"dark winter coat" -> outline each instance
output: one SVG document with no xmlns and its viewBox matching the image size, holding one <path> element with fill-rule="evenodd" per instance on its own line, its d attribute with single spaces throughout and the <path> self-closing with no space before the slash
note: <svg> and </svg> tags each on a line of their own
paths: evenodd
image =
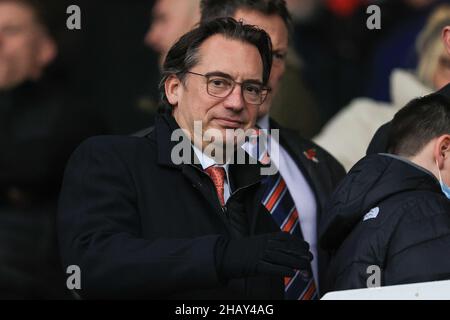
<svg viewBox="0 0 450 320">
<path fill-rule="evenodd" d="M 367 281 L 373 273 L 368 266 L 378 266 L 381 271 L 381 285 L 385 286 L 428 281 L 450 279 L 450 201 L 442 192 L 439 182 L 431 173 L 408 161 L 388 155 L 370 155 L 355 165 L 336 190 L 322 222 L 321 246 L 333 255 L 326 282 L 326 291 L 332 291 L 367 287 Z"/>
</svg>

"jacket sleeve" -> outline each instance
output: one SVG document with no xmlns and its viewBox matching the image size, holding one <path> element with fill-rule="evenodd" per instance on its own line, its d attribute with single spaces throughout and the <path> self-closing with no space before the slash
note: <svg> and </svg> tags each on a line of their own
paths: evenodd
<svg viewBox="0 0 450 320">
<path fill-rule="evenodd" d="M 417 191 L 409 193 L 409 201 L 399 210 L 401 218 L 392 234 L 386 257 L 387 262 L 384 273 L 385 285 L 394 285 L 419 282 L 440 281 L 450 279 L 450 258 L 448 254 L 450 246 L 450 205 L 447 198 L 443 194 L 432 192 Z"/>
<path fill-rule="evenodd" d="M 66 169 L 59 205 L 58 227 L 60 248 L 64 266 L 77 265 L 81 270 L 81 288 L 80 295 L 85 298 L 162 298 L 188 290 L 208 289 L 219 285 L 215 262 L 215 247 L 221 236 L 215 235 L 191 239 L 142 239 L 141 234 L 140 217 L 138 212 L 135 187 L 130 166 L 125 159 L 134 152 L 117 143 L 117 138 L 98 137 L 90 139 L 81 145 L 72 156 Z"/>
</svg>

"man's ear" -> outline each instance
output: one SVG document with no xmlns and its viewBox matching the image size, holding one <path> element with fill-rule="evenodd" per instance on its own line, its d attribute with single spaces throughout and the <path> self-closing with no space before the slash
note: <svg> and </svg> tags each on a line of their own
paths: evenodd
<svg viewBox="0 0 450 320">
<path fill-rule="evenodd" d="M 165 90 L 166 96 L 169 102 L 172 106 L 177 106 L 180 98 L 180 89 L 181 91 L 182 84 L 179 78 L 175 75 L 171 75 L 166 79 L 165 84 Z"/>
<path fill-rule="evenodd" d="M 450 56 L 450 25 L 445 27 L 444 28 L 442 32 L 442 36 L 445 48 Z"/>
<path fill-rule="evenodd" d="M 439 169 L 443 169 L 444 163 L 450 163 L 450 134 L 446 134 L 441 136 L 437 139 L 435 148 L 434 153 L 438 163 Z"/>
</svg>

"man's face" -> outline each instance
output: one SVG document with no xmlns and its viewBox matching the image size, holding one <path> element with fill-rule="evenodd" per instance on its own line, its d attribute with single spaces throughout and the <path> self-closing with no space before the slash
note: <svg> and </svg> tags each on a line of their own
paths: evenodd
<svg viewBox="0 0 450 320">
<path fill-rule="evenodd" d="M 194 25 L 199 21 L 199 9 L 197 0 L 159 0 L 154 4 L 152 15 L 153 17 L 152 22 L 143 42 L 155 51 L 160 54 L 160 66 L 164 62 L 165 56 L 173 44 L 185 33 L 191 30 Z"/>
<path fill-rule="evenodd" d="M 287 26 L 279 15 L 273 15 L 267 16 L 256 11 L 239 9 L 236 13 L 234 17 L 238 21 L 242 19 L 246 24 L 255 25 L 266 31 L 271 38 L 273 49 L 273 63 L 269 81 L 269 85 L 273 90 L 268 96 L 264 104 L 260 107 L 258 116 L 261 117 L 268 113 L 272 104 L 272 100 L 277 91 L 281 79 L 285 71 L 286 63 L 286 57 L 288 49 L 288 38 L 289 38 Z"/>
<path fill-rule="evenodd" d="M 202 136 L 206 130 L 213 129 L 220 130 L 222 136 L 226 138 L 226 129 L 241 129 L 246 130 L 255 126 L 259 106 L 246 103 L 243 98 L 240 85 L 236 85 L 230 95 L 225 98 L 219 98 L 209 95 L 207 91 L 207 81 L 205 77 L 187 73 L 184 83 L 172 79 L 166 82 L 166 91 L 169 101 L 174 107 L 173 115 L 181 128 L 188 130 L 192 137 L 194 137 L 194 121 L 200 121 L 202 125 Z M 238 82 L 253 80 L 258 83 L 262 83 L 263 66 L 261 57 L 257 48 L 249 44 L 240 41 L 227 39 L 221 35 L 214 35 L 206 40 L 199 48 L 199 63 L 189 71 L 201 74 L 220 74 Z M 173 89 L 168 90 L 169 83 L 176 83 Z M 235 138 L 226 142 L 235 144 Z M 203 139 L 197 134 L 196 139 Z M 208 143 L 203 143 L 204 148 Z"/>
<path fill-rule="evenodd" d="M 24 5 L 12 2 L 0 2 L 0 89 L 11 89 L 27 80 L 34 80 L 39 78 L 44 67 L 48 64 L 55 54 L 50 47 L 50 40 L 41 26 L 36 20 L 31 9 Z"/>
</svg>

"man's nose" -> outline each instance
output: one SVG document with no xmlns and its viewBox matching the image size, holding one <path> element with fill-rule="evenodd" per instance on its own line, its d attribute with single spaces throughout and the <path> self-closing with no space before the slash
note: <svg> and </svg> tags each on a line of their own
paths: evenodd
<svg viewBox="0 0 450 320">
<path fill-rule="evenodd" d="M 236 84 L 231 93 L 227 97 L 224 101 L 224 105 L 227 109 L 231 109 L 236 112 L 240 111 L 244 108 L 245 104 L 242 93 L 242 89 L 240 85 Z"/>
</svg>

